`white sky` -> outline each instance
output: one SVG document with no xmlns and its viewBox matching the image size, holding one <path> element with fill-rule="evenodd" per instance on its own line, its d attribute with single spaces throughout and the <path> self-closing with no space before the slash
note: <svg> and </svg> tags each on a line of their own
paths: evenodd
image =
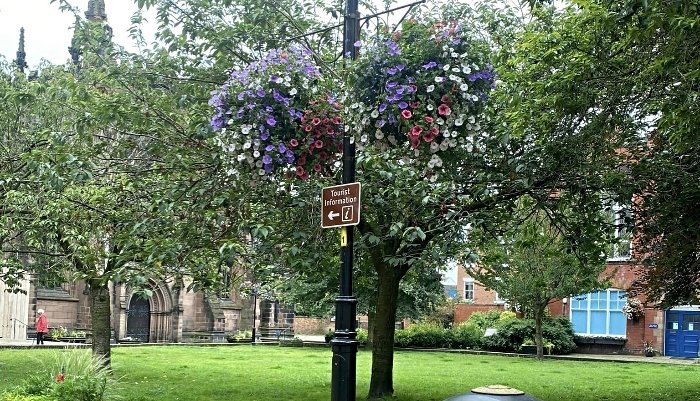
<svg viewBox="0 0 700 401">
<path fill-rule="evenodd" d="M 4 56 L 6 60 L 11 61 L 16 59 L 16 53 L 18 49 L 20 28 L 25 27 L 25 49 L 28 64 L 32 69 L 44 58 L 55 64 L 62 64 L 70 58 L 68 51 L 72 36 L 72 31 L 71 27 L 74 22 L 74 17 L 69 13 L 63 13 L 59 10 L 58 1 L 53 4 L 48 0 L 0 0 L 0 55 Z M 105 9 L 109 24 L 113 29 L 115 42 L 129 49 L 131 43 L 127 30 L 130 25 L 130 18 L 137 9 L 132 0 L 105 0 Z M 69 0 L 70 4 L 80 9 L 82 17 L 87 9 L 88 0 Z"/>
</svg>

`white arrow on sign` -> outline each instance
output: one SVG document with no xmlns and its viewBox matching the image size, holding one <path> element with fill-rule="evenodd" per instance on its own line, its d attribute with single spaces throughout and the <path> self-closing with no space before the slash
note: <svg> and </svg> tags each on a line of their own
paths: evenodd
<svg viewBox="0 0 700 401">
<path fill-rule="evenodd" d="M 334 220 L 335 217 L 339 217 L 340 215 L 341 214 L 336 212 L 330 211 L 328 215 L 328 217 L 330 220 Z"/>
</svg>

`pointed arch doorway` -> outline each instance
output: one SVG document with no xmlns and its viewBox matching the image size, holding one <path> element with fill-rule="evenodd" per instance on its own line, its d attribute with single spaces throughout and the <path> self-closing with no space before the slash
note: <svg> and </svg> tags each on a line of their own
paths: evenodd
<svg viewBox="0 0 700 401">
<path fill-rule="evenodd" d="M 150 304 L 149 300 L 133 295 L 130 300 L 127 312 L 127 326 L 126 331 L 127 337 L 138 340 L 145 343 L 149 342 L 150 330 Z"/>
</svg>

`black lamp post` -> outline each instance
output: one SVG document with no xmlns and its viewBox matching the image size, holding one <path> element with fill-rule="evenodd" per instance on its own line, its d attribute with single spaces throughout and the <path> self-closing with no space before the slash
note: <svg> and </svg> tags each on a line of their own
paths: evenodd
<svg viewBox="0 0 700 401">
<path fill-rule="evenodd" d="M 356 310 L 357 300 L 353 295 L 352 269 L 353 271 L 354 231 L 353 226 L 346 226 L 341 228 L 341 236 L 345 238 L 341 243 L 340 293 L 336 300 L 336 317 L 334 338 L 330 341 L 333 350 L 332 369 L 331 397 L 332 401 L 354 401 L 356 397 L 356 360 L 358 345 L 356 338 Z M 353 59 L 357 56 L 357 51 L 354 45 L 359 36 L 359 25 L 358 0 L 347 0 L 346 5 L 346 13 L 344 23 L 343 56 Z M 355 145 L 352 141 L 349 133 L 345 132 L 343 139 L 343 184 L 355 183 Z"/>
</svg>

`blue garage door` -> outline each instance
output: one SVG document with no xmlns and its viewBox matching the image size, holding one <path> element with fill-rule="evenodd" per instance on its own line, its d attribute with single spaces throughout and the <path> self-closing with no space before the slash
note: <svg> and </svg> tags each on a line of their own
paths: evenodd
<svg viewBox="0 0 700 401">
<path fill-rule="evenodd" d="M 700 329 L 700 312 L 696 311 L 666 311 L 665 342 L 665 355 L 672 356 L 695 358 L 699 357 L 700 347 L 699 349 Z"/>
</svg>

